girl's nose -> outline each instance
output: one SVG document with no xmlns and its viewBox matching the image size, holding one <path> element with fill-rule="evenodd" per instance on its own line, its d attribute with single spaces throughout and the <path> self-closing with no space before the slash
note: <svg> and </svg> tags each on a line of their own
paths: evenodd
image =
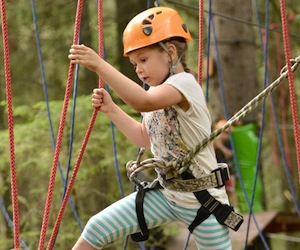
<svg viewBox="0 0 300 250">
<path fill-rule="evenodd" d="M 142 68 L 140 66 L 136 65 L 135 71 L 137 74 L 141 72 L 142 70 Z"/>
</svg>

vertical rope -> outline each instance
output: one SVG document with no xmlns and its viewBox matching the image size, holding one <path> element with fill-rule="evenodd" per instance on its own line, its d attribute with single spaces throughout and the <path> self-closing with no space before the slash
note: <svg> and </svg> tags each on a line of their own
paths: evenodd
<svg viewBox="0 0 300 250">
<path fill-rule="evenodd" d="M 292 71 L 290 59 L 291 58 L 290 51 L 290 45 L 289 40 L 288 27 L 286 13 L 285 2 L 284 0 L 280 0 L 281 19 L 282 25 L 282 29 L 284 45 L 285 57 L 287 67 L 288 77 L 289 87 L 290 97 L 290 101 L 292 110 L 292 114 L 294 127 L 294 134 L 296 147 L 296 151 L 298 170 L 298 177 L 300 181 L 300 139 L 298 117 L 296 100 L 295 95 L 296 97 L 294 86 L 294 77 Z"/>
<path fill-rule="evenodd" d="M 9 140 L 10 146 L 10 167 L 11 185 L 13 213 L 13 218 L 14 240 L 14 246 L 16 250 L 20 247 L 19 224 L 19 219 L 18 198 L 17 186 L 16 165 L 15 159 L 14 138 L 14 123 L 13 119 L 12 98 L 11 80 L 10 67 L 10 60 L 9 62 L 10 57 L 9 53 L 8 36 L 8 30 L 6 18 L 6 4 L 5 0 L 1 0 L 1 7 L 2 29 L 3 39 L 4 61 L 6 88 L 7 113 L 8 121 Z"/>
<path fill-rule="evenodd" d="M 64 129 L 64 126 L 67 114 L 68 104 L 70 97 L 72 83 L 72 79 L 75 66 L 70 63 L 66 89 L 65 94 L 61 117 L 59 126 L 56 146 L 54 156 L 49 183 L 47 196 L 44 213 L 41 232 L 38 249 L 41 250 L 44 248 L 46 234 L 50 213 L 53 194 L 55 183 L 55 179 L 57 167 L 58 163 Z M 82 0 L 78 0 L 77 7 L 74 32 L 73 43 L 74 44 L 78 43 L 79 34 L 80 30 L 80 23 L 82 11 Z"/>
<path fill-rule="evenodd" d="M 79 153 L 78 157 L 76 161 L 72 175 L 68 186 L 59 212 L 53 229 L 50 238 L 47 250 L 52 250 L 53 246 L 54 246 L 55 238 L 58 232 L 60 224 L 62 220 L 64 212 L 66 207 L 73 187 L 80 165 L 82 159 L 87 145 L 94 125 L 98 112 L 99 109 L 94 109 L 89 125 L 82 144 Z M 102 5 L 102 0 L 98 0 L 98 14 L 99 36 L 99 54 L 103 59 L 103 54 L 104 50 L 103 45 L 103 38 Z M 103 81 L 100 77 L 99 80 L 99 87 L 103 87 Z"/>
<path fill-rule="evenodd" d="M 103 26 L 103 11 L 102 13 L 103 5 L 102 0 L 99 0 L 98 3 L 98 52 L 100 57 L 103 58 L 104 56 L 104 43 Z M 99 77 L 99 88 L 103 88 L 104 87 L 104 83 L 102 78 Z"/>
<path fill-rule="evenodd" d="M 287 127 L 287 110 L 285 97 L 286 95 L 285 86 L 286 85 L 282 84 L 279 87 L 280 100 L 281 106 L 281 111 L 282 131 L 283 140 L 284 146 L 284 150 L 286 154 L 286 156 L 287 164 L 289 168 L 292 166 L 290 148 L 288 140 L 288 135 L 286 127 Z M 280 71 L 283 66 L 281 57 L 280 42 L 280 35 L 277 31 L 275 34 L 276 47 L 277 63 L 277 71 L 279 75 Z M 276 29 L 276 25 L 274 23 L 271 28 L 272 28 Z"/>
<path fill-rule="evenodd" d="M 199 30 L 199 36 L 198 51 L 199 49 L 198 56 L 198 82 L 202 87 L 202 77 L 203 59 L 203 40 L 204 34 L 203 30 L 204 12 L 204 7 L 203 0 L 199 0 L 199 26 L 198 24 Z"/>
</svg>

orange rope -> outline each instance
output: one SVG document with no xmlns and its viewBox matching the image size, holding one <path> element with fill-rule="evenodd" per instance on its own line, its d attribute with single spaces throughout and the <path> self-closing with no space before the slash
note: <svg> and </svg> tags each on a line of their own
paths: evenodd
<svg viewBox="0 0 300 250">
<path fill-rule="evenodd" d="M 294 86 L 294 77 L 292 71 L 290 59 L 291 58 L 290 53 L 290 47 L 288 30 L 288 26 L 286 14 L 285 2 L 286 1 L 282 0 L 280 2 L 281 18 L 283 37 L 284 45 L 285 57 L 288 73 L 288 77 L 290 96 L 290 101 L 292 110 L 292 114 L 294 127 L 294 134 L 296 147 L 296 151 L 298 167 L 298 177 L 300 181 L 300 138 L 298 121 L 298 117 L 296 100 L 295 95 L 296 97 Z"/>
<path fill-rule="evenodd" d="M 50 213 L 53 194 L 55 183 L 55 179 L 56 173 L 62 141 L 63 134 L 64 128 L 70 96 L 72 84 L 72 79 L 74 71 L 75 65 L 70 63 L 66 89 L 65 94 L 61 117 L 59 127 L 57 139 L 54 156 L 51 173 L 48 189 L 48 192 L 45 207 L 43 220 L 40 238 L 38 250 L 42 250 L 44 247 L 44 245 L 46 234 Z M 82 12 L 82 5 L 83 0 L 78 0 L 77 7 L 75 22 L 74 35 L 73 40 L 73 44 L 77 44 L 79 39 L 80 25 L 81 16 Z"/>
<path fill-rule="evenodd" d="M 84 154 L 85 149 L 88 143 L 99 109 L 97 108 L 98 109 L 94 109 L 89 125 L 82 144 L 80 149 L 79 154 L 74 167 L 65 195 L 54 227 L 52 233 L 50 237 L 49 243 L 47 247 L 47 250 L 51 250 L 53 248 L 55 241 L 56 236 L 58 232 L 60 224 L 62 220 L 64 212 L 68 202 L 77 174 L 79 170 L 80 164 Z M 103 38 L 102 5 L 102 0 L 98 1 L 98 14 L 99 36 L 99 53 L 102 58 L 103 56 Z M 103 87 L 103 80 L 99 78 L 99 87 Z"/>
<path fill-rule="evenodd" d="M 199 49 L 198 56 L 198 81 L 201 86 L 202 86 L 202 81 L 203 55 L 203 40 L 204 34 L 203 29 L 204 11 L 204 7 L 203 0 L 199 0 L 199 37 L 198 51 Z"/>
<path fill-rule="evenodd" d="M 15 160 L 14 137 L 14 123 L 13 119 L 12 98 L 11 80 L 10 67 L 10 60 L 9 62 L 10 57 L 9 53 L 8 36 L 8 31 L 6 15 L 6 2 L 3 0 L 1 2 L 1 9 L 2 27 L 3 39 L 4 61 L 6 87 L 7 112 L 8 120 L 9 141 L 10 145 L 10 168 L 12 197 L 13 215 L 14 237 L 14 246 L 17 250 L 20 246 L 19 225 L 19 220 L 18 197 L 17 186 L 16 165 Z"/>
</svg>

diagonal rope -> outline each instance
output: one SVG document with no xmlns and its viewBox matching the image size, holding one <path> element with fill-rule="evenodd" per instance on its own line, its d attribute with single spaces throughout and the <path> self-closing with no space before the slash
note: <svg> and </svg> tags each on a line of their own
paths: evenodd
<svg viewBox="0 0 300 250">
<path fill-rule="evenodd" d="M 10 60 L 8 38 L 8 31 L 6 13 L 6 4 L 5 0 L 1 0 L 1 9 L 2 29 L 3 39 L 4 61 L 5 74 L 6 90 L 7 112 L 8 124 L 9 137 L 10 151 L 10 170 L 12 199 L 13 213 L 14 242 L 14 246 L 17 250 L 20 246 L 20 239 L 19 219 L 18 196 L 17 185 L 16 164 L 15 159 L 14 136 L 14 123 L 13 119 L 12 98 L 11 78 L 10 67 Z"/>
<path fill-rule="evenodd" d="M 138 173 L 146 169 L 155 167 L 159 168 L 164 169 L 165 173 L 169 171 L 175 176 L 179 175 L 186 171 L 189 165 L 189 163 L 196 153 L 200 151 L 205 147 L 221 133 L 225 130 L 239 121 L 255 108 L 262 101 L 282 82 L 282 80 L 288 76 L 287 67 L 286 65 L 282 70 L 280 76 L 271 84 L 249 102 L 231 118 L 227 122 L 224 126 L 214 131 L 193 149 L 183 158 L 175 161 L 165 162 L 162 160 L 153 158 L 140 161 L 145 150 L 141 149 L 136 161 L 129 161 L 126 166 L 128 173 L 129 179 L 134 183 L 139 186 L 143 186 L 137 176 Z M 291 60 L 291 68 L 294 72 L 300 62 L 300 55 L 296 58 Z"/>
<path fill-rule="evenodd" d="M 47 196 L 45 207 L 43 220 L 40 238 L 39 243 L 39 250 L 43 250 L 45 241 L 46 234 L 50 213 L 53 194 L 55 183 L 55 179 L 56 173 L 59 157 L 64 129 L 64 126 L 66 118 L 72 83 L 72 78 L 74 70 L 74 65 L 70 63 L 66 89 L 65 94 L 61 117 L 59 127 L 56 146 L 52 166 Z M 83 1 L 82 0 L 78 0 L 76 13 L 74 33 L 73 42 L 74 44 L 78 42 L 80 26 L 80 22 L 81 18 Z"/>
<path fill-rule="evenodd" d="M 48 119 L 53 149 L 54 152 L 55 146 L 56 143 L 54 133 L 53 124 L 51 116 L 48 93 L 47 83 L 45 73 L 45 69 L 44 65 L 40 38 L 38 26 L 35 0 L 31 0 L 32 12 L 33 20 L 35 35 L 37 46 L 38 55 L 40 67 L 42 77 L 43 87 L 44 96 Z M 70 144 L 72 144 L 73 133 L 74 129 L 74 122 L 75 118 L 74 117 L 76 101 L 76 95 L 75 97 L 78 75 L 78 65 L 76 65 L 76 69 L 74 84 L 73 98 L 72 119 L 70 138 Z M 64 176 L 60 162 L 58 162 L 58 166 L 61 179 L 63 184 L 67 183 L 68 177 L 68 172 L 70 164 L 71 154 L 72 150 L 70 145 L 69 156 L 69 160 L 67 166 L 67 171 L 66 177 Z M 76 209 L 71 196 L 69 202 L 73 213 L 79 227 L 82 232 L 83 228 L 80 221 L 79 216 Z"/>
<path fill-rule="evenodd" d="M 171 163 L 172 167 L 181 171 L 178 171 L 179 174 L 184 172 L 188 168 L 188 163 L 196 153 L 203 149 L 210 142 L 227 128 L 233 125 L 239 121 L 255 108 L 263 100 L 279 85 L 282 80 L 288 76 L 287 65 L 282 70 L 281 75 L 271 84 L 259 94 L 254 98 L 239 111 L 221 128 L 214 131 L 206 138 L 199 144 L 180 161 L 175 161 Z M 300 62 L 300 55 L 298 57 L 289 61 L 291 66 L 292 63 L 291 69 L 294 71 L 297 67 Z"/>
<path fill-rule="evenodd" d="M 12 222 L 10 217 L 8 213 L 4 203 L 3 202 L 2 198 L 0 196 L 0 206 L 3 213 L 4 217 L 6 220 L 8 224 L 12 231 L 14 231 L 14 229 L 13 222 Z M 25 250 L 29 250 L 29 249 L 24 240 L 20 237 L 20 243 L 24 249 Z"/>
<path fill-rule="evenodd" d="M 47 248 L 47 250 L 52 250 L 54 245 L 56 235 L 57 235 L 61 221 L 62 221 L 63 215 L 74 184 L 80 165 L 82 159 L 92 131 L 98 112 L 99 108 L 95 108 L 94 110 L 86 133 L 81 146 L 78 157 L 75 163 L 74 169 L 71 176 L 68 187 L 67 187 L 63 201 L 60 209 L 53 229 L 50 238 Z M 103 57 L 103 51 L 104 53 L 103 44 L 103 26 L 102 22 L 103 18 L 102 9 L 102 0 L 98 1 L 98 16 L 99 34 L 99 48 L 99 53 L 100 57 Z M 99 87 L 103 87 L 103 80 L 99 78 Z"/>
<path fill-rule="evenodd" d="M 292 73 L 292 69 L 290 60 L 289 60 L 291 52 L 290 51 L 289 36 L 288 31 L 288 27 L 286 13 L 285 2 L 284 0 L 280 0 L 281 19 L 282 25 L 283 40 L 284 44 L 285 58 L 287 67 L 288 77 L 290 96 L 290 101 L 292 112 L 293 121 L 294 127 L 294 135 L 296 147 L 296 151 L 298 170 L 298 177 L 300 181 L 300 137 L 298 121 L 297 105 L 295 95 L 296 97 L 294 86 L 294 77 Z"/>
</svg>

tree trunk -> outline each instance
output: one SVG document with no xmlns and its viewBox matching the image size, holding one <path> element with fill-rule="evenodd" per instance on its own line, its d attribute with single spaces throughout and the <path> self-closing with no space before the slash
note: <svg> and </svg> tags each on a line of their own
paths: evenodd
<svg viewBox="0 0 300 250">
<path fill-rule="evenodd" d="M 118 63 L 120 67 L 120 71 L 127 76 L 133 80 L 139 83 L 140 83 L 140 80 L 138 79 L 134 70 L 128 59 L 128 58 L 123 57 L 123 47 L 122 38 L 123 32 L 126 26 L 131 19 L 136 15 L 147 8 L 147 4 L 146 1 L 141 1 L 137 0 L 129 1 L 117 0 L 116 5 L 118 6 L 117 11 L 117 17 L 118 37 L 118 44 L 119 58 Z"/>
<path fill-rule="evenodd" d="M 224 107 L 222 97 L 222 90 L 221 86 L 223 86 L 225 101 L 229 119 L 259 92 L 256 76 L 255 55 L 255 39 L 252 26 L 246 24 L 238 21 L 233 20 L 233 18 L 250 22 L 252 18 L 252 9 L 250 1 L 236 0 L 226 0 L 224 1 L 213 1 L 212 8 L 212 12 L 219 14 L 213 16 L 213 25 L 210 26 L 215 28 L 215 32 L 211 31 L 211 43 L 215 46 L 211 46 L 210 54 L 216 61 L 219 60 L 220 64 L 222 84 L 218 81 L 218 77 L 214 77 L 211 82 L 212 91 L 210 91 L 210 98 L 214 102 L 209 102 L 216 116 L 215 119 L 225 118 L 224 111 Z M 252 111 L 245 119 L 257 120 L 257 110 Z M 216 36 L 216 41 L 214 41 L 214 32 Z M 216 43 L 217 45 L 218 53 L 216 53 Z M 231 18 L 224 18 L 226 16 Z"/>
</svg>

